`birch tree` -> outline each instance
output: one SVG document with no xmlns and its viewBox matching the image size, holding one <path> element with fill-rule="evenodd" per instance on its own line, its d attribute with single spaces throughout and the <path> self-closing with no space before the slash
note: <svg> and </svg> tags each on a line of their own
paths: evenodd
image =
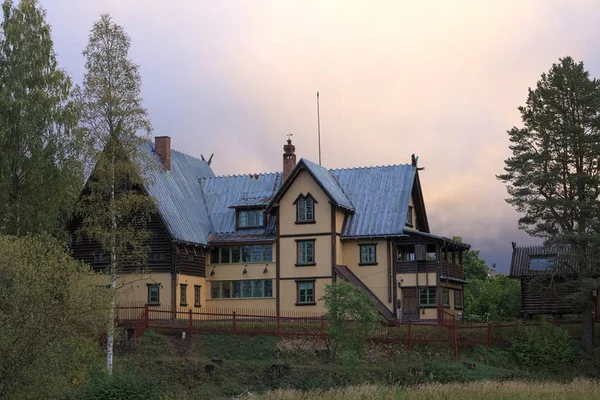
<svg viewBox="0 0 600 400">
<path fill-rule="evenodd" d="M 58 67 L 49 25 L 45 22 L 45 12 L 35 0 L 22 0 L 16 6 L 11 0 L 5 0 L 2 5 L 3 19 L 1 23 L 0 50 L 0 233 L 20 236 L 29 233 L 49 232 L 57 236 L 65 234 L 65 224 L 83 183 L 80 137 L 77 128 L 76 109 L 72 100 L 72 85 L 69 76 Z"/>
<path fill-rule="evenodd" d="M 91 160 L 94 167 L 77 207 L 77 214 L 81 222 L 78 236 L 90 239 L 98 243 L 110 260 L 108 271 L 110 282 L 111 303 L 107 328 L 106 369 L 112 375 L 113 363 L 114 324 L 118 274 L 125 269 L 129 272 L 143 268 L 146 262 L 148 250 L 146 244 L 150 234 L 145 225 L 154 209 L 154 201 L 143 193 L 145 159 L 141 148 L 151 131 L 147 110 L 142 106 L 141 79 L 138 66 L 129 59 L 130 39 L 122 27 L 114 23 L 109 15 L 104 14 L 93 26 L 89 38 L 89 42 L 83 53 L 86 60 L 86 71 L 79 95 L 81 110 L 81 125 L 93 150 Z"/>
</svg>

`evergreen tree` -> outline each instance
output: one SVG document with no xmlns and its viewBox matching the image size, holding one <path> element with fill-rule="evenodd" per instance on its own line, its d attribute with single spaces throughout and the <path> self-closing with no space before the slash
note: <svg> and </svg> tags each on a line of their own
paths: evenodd
<svg viewBox="0 0 600 400">
<path fill-rule="evenodd" d="M 584 326 L 582 337 L 584 347 L 590 350 L 593 345 L 593 290 L 599 286 L 600 266 L 596 255 L 599 243 L 598 224 L 600 213 L 600 162 L 600 81 L 591 78 L 581 62 L 576 62 L 569 56 L 552 65 L 548 74 L 542 74 L 535 89 L 530 89 L 525 106 L 519 107 L 523 123 L 523 128 L 514 127 L 508 132 L 513 155 L 505 161 L 505 173 L 497 177 L 506 183 L 510 198 L 506 201 L 523 214 L 519 221 L 519 228 L 534 236 L 543 238 L 548 245 L 556 244 L 570 246 L 569 257 L 556 262 L 552 272 L 557 275 L 561 275 L 578 286 L 578 295 L 572 298 L 582 305 Z"/>
<path fill-rule="evenodd" d="M 64 227 L 83 182 L 83 172 L 80 154 L 81 144 L 78 136 L 76 110 L 71 99 L 72 86 L 69 76 L 58 67 L 49 25 L 45 22 L 45 12 L 35 0 L 22 0 L 16 7 L 11 0 L 5 0 L 2 6 L 3 16 L 0 41 L 0 233 L 16 235 L 45 232 L 57 235 L 65 235 Z"/>
<path fill-rule="evenodd" d="M 79 92 L 79 100 L 81 107 L 81 125 L 92 148 L 93 171 L 87 183 L 77 208 L 77 215 L 82 224 L 78 236 L 96 241 L 110 258 L 109 267 L 111 302 L 108 324 L 106 365 L 108 373 L 112 374 L 113 362 L 114 319 L 116 304 L 117 276 L 125 268 L 131 270 L 144 268 L 148 250 L 146 244 L 150 234 L 145 225 L 154 209 L 154 201 L 143 193 L 144 169 L 150 165 L 144 158 L 145 154 L 141 149 L 151 129 L 146 109 L 142 107 L 141 88 L 141 79 L 138 66 L 128 58 L 130 39 L 122 27 L 116 24 L 105 14 L 93 25 L 87 46 L 83 53 L 86 60 L 86 71 L 82 88 Z"/>
</svg>

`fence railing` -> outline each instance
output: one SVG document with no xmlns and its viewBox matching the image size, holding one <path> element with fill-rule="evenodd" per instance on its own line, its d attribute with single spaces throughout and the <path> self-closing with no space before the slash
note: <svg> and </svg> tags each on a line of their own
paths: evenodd
<svg viewBox="0 0 600 400">
<path fill-rule="evenodd" d="M 146 329 L 153 329 L 178 331 L 190 334 L 206 333 L 244 335 L 262 335 L 304 337 L 325 339 L 329 322 L 323 315 L 316 313 L 293 311 L 283 311 L 278 314 L 273 310 L 256 310 L 178 307 L 175 311 L 163 306 L 142 305 L 144 306 L 122 306 L 117 309 L 117 325 L 134 328 L 134 338 L 141 336 Z M 520 326 L 541 326 L 543 322 L 525 322 L 498 324 L 466 323 L 457 322 L 452 314 L 445 315 L 439 323 L 411 321 L 383 321 L 372 334 L 372 340 L 377 342 L 398 343 L 404 344 L 412 351 L 414 344 L 447 344 L 452 346 L 455 356 L 458 357 L 458 348 L 479 345 L 490 346 L 507 344 L 515 335 Z M 566 327 L 573 338 L 579 337 L 581 330 L 581 321 L 563 320 L 554 320 L 553 324 Z"/>
</svg>

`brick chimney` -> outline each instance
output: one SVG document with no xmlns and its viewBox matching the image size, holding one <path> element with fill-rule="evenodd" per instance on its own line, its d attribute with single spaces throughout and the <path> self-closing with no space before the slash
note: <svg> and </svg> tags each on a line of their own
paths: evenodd
<svg viewBox="0 0 600 400">
<path fill-rule="evenodd" d="M 295 166 L 296 164 L 295 146 L 292 143 L 291 138 L 289 138 L 286 145 L 283 146 L 284 151 L 283 158 L 283 181 L 285 181 Z"/>
<path fill-rule="evenodd" d="M 170 166 L 171 144 L 171 138 L 168 136 L 159 136 L 155 138 L 155 150 L 158 155 L 162 161 L 163 165 L 167 171 L 170 171 Z"/>
</svg>

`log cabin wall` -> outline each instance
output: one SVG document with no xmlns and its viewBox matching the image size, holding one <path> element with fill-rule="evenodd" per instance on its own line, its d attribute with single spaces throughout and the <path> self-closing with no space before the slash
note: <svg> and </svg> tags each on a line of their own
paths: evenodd
<svg viewBox="0 0 600 400">
<path fill-rule="evenodd" d="M 577 292 L 577 288 L 573 285 L 569 286 L 564 284 L 555 285 L 551 285 L 550 279 L 538 282 L 533 282 L 528 279 L 523 279 L 521 282 L 522 300 L 523 312 L 530 315 L 539 314 L 572 314 L 581 312 L 581 306 L 572 303 L 565 296 Z"/>
<path fill-rule="evenodd" d="M 177 245 L 175 251 L 176 251 L 175 264 L 176 271 L 181 274 L 194 276 L 205 277 L 206 275 L 206 269 L 205 250 L 201 248 L 187 245 Z"/>
<path fill-rule="evenodd" d="M 147 265 L 148 272 L 172 272 L 174 267 L 175 251 L 168 233 L 161 220 L 157 214 L 153 214 L 145 228 L 151 230 L 151 238 L 147 244 L 150 248 Z M 102 250 L 99 244 L 95 241 L 85 238 L 78 239 L 75 232 L 81 227 L 81 221 L 76 221 L 73 226 L 71 237 L 71 249 L 73 257 L 90 265 L 93 270 L 102 270 L 108 267 L 110 260 L 110 254 Z M 139 266 L 123 266 L 120 271 L 126 273 L 132 273 L 139 269 Z"/>
</svg>

